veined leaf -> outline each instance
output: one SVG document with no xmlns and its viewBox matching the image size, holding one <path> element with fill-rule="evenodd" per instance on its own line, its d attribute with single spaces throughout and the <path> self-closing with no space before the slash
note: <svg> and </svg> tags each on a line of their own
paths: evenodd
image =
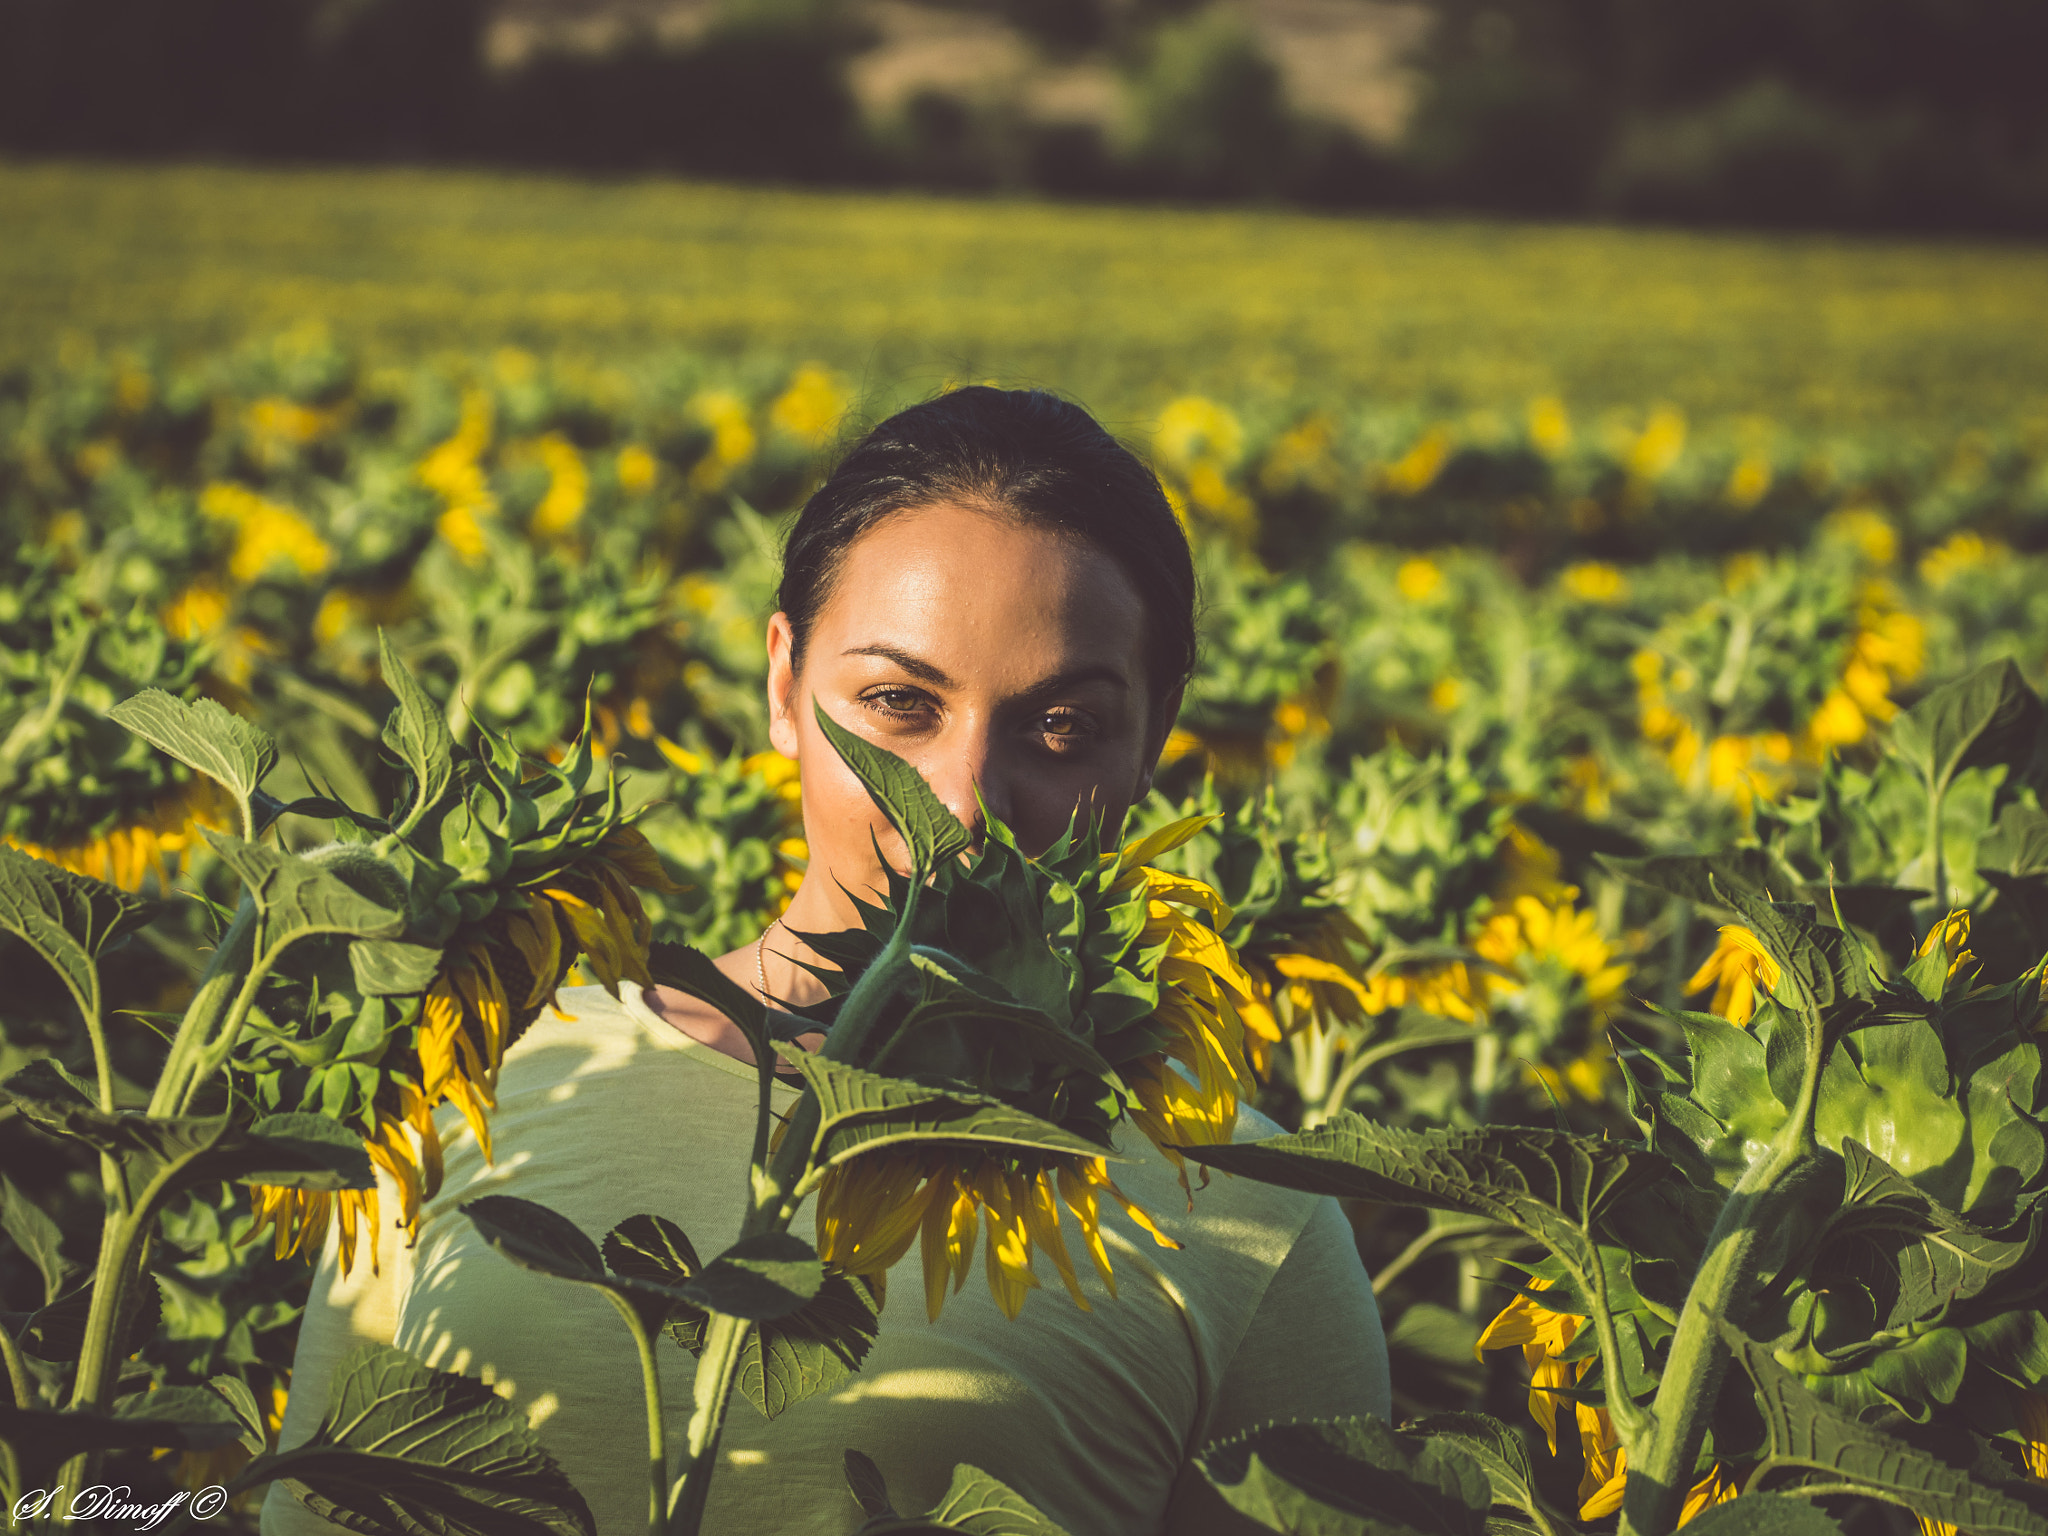
<svg viewBox="0 0 2048 1536">
<path fill-rule="evenodd" d="M 277 759 L 276 744 L 267 733 L 209 698 L 186 702 L 160 689 L 146 689 L 110 708 L 108 716 L 170 756 L 221 784 L 245 807 Z"/>
<path fill-rule="evenodd" d="M 875 1515 L 858 1527 L 854 1536 L 1066 1536 L 1065 1532 L 1004 1483 L 977 1468 L 963 1464 L 955 1467 L 951 1484 L 937 1506 L 924 1517 L 903 1517 L 892 1512 Z M 866 1472 L 874 1473 L 870 1497 L 879 1495 L 886 1510 L 886 1491 L 872 1462 L 860 1456 Z M 849 1481 L 853 1481 L 853 1458 L 860 1453 L 848 1451 Z"/>
<path fill-rule="evenodd" d="M 2042 726 L 2042 704 L 2014 662 L 2008 658 L 1987 664 L 1961 678 L 1934 689 L 1891 724 L 1891 746 L 1914 768 L 1931 792 L 1940 793 L 1957 773 L 1969 767 L 2024 763 Z"/>
<path fill-rule="evenodd" d="M 453 778 L 455 750 L 444 712 L 436 706 L 398 655 L 387 633 L 379 629 L 381 671 L 386 684 L 399 701 L 383 728 L 382 741 L 411 772 L 416 788 L 414 807 L 400 821 L 414 822 L 439 800 Z"/>
<path fill-rule="evenodd" d="M 866 741 L 835 723 L 815 701 L 814 714 L 829 743 L 862 783 L 904 839 L 915 871 L 929 872 L 941 862 L 969 849 L 973 840 L 967 829 L 942 802 L 916 768 L 901 758 Z"/>
<path fill-rule="evenodd" d="M 1780 873 L 1768 851 L 1761 849 L 1732 849 L 1712 855 L 1664 855 L 1630 859 L 1599 854 L 1597 861 L 1624 879 L 1675 896 L 1699 906 L 1728 912 L 1730 895 L 1739 891 L 1763 899 Z"/>
<path fill-rule="evenodd" d="M 95 959 L 108 944 L 152 921 L 162 904 L 0 845 L 0 929 L 21 939 L 55 970 L 74 1000 L 88 1017 L 98 1017 L 101 994 Z"/>
<path fill-rule="evenodd" d="M 1310 1192 L 1482 1216 L 1512 1226 L 1557 1251 L 1559 1244 L 1590 1249 L 1584 1234 L 1612 1203 L 1667 1176 L 1672 1166 L 1663 1156 L 1614 1142 L 1545 1129 L 1516 1127 L 1411 1132 L 1379 1124 L 1346 1110 L 1316 1129 L 1250 1143 L 1180 1148 L 1185 1156 L 1239 1175 Z"/>
<path fill-rule="evenodd" d="M 594 1536 L 595 1524 L 586 1504 L 528 1428 L 525 1414 L 476 1380 L 430 1369 L 400 1349 L 369 1342 L 345 1358 L 331 1385 L 326 1414 L 311 1439 L 299 1446 L 260 1458 L 230 1485 L 233 1490 L 281 1479 L 315 1514 L 355 1531 L 417 1536 Z"/>
<path fill-rule="evenodd" d="M 46 1304 L 60 1294 L 73 1267 L 63 1256 L 61 1250 L 62 1234 L 56 1222 L 38 1206 L 31 1202 L 4 1173 L 0 1173 L 0 1226 L 36 1267 L 44 1283 L 44 1299 Z"/>
<path fill-rule="evenodd" d="M 1460 1448 L 1485 1475 L 1490 1486 L 1494 1505 L 1518 1511 L 1554 1528 L 1562 1528 L 1571 1522 L 1547 1506 L 1537 1491 L 1523 1437 L 1495 1419 L 1480 1413 L 1439 1413 L 1403 1425 L 1403 1433 L 1425 1439 L 1450 1441 Z"/>
<path fill-rule="evenodd" d="M 736 1378 L 737 1388 L 765 1418 L 773 1419 L 793 1405 L 836 1387 L 858 1368 L 875 1342 L 879 1324 L 880 1299 L 871 1281 L 828 1271 L 816 1296 L 798 1310 L 752 1327 L 743 1346 Z M 671 1337 L 693 1355 L 700 1354 L 709 1314 L 697 1308 L 680 1308 L 667 1327 Z"/>
<path fill-rule="evenodd" d="M 50 1361 L 77 1361 L 82 1353 L 95 1290 L 89 1280 L 35 1312 L 19 1325 L 19 1342 L 25 1352 Z M 156 1334 L 162 1315 L 162 1297 L 158 1282 L 152 1275 L 138 1287 L 123 1321 L 118 1353 L 125 1357 L 143 1349 Z"/>
<path fill-rule="evenodd" d="M 1690 1536 L 1840 1536 L 1841 1527 L 1834 1519 L 1805 1498 L 1770 1493 L 1752 1493 L 1703 1510 L 1685 1525 Z"/>
<path fill-rule="evenodd" d="M 1016 1000 L 991 978 L 956 957 L 922 946 L 914 946 L 909 957 L 912 966 L 925 974 L 938 995 L 916 1006 L 905 1019 L 906 1031 L 937 1024 L 970 1024 L 981 1021 L 999 1029 L 1006 1040 L 1036 1058 L 1066 1066 L 1105 1080 L 1117 1076 L 1114 1069 L 1091 1044 L 1044 1011 Z"/>
<path fill-rule="evenodd" d="M 367 996 L 404 996 L 425 991 L 431 984 L 439 968 L 443 952 L 441 948 L 386 939 L 358 939 L 349 946 L 351 968 L 358 989 Z"/>
<path fill-rule="evenodd" d="M 685 1287 L 690 1299 L 707 1310 L 756 1322 L 772 1321 L 798 1311 L 816 1297 L 824 1281 L 823 1268 L 812 1246 L 791 1234 L 769 1232 L 742 1239 L 708 1263 Z"/>
<path fill-rule="evenodd" d="M 2048 1492 L 2037 1501 L 1990 1485 L 1926 1451 L 1855 1420 L 1812 1393 L 1774 1359 L 1770 1351 L 1724 1323 L 1723 1338 L 1751 1380 L 1765 1422 L 1771 1465 L 1827 1473 L 1831 1479 L 1873 1486 L 1928 1520 L 1947 1522 L 1982 1536 L 2044 1536 L 2048 1531 Z"/>
<path fill-rule="evenodd" d="M 261 914 L 259 953 L 273 956 L 298 939 L 318 934 L 338 934 L 356 938 L 389 939 L 403 930 L 404 916 L 358 892 L 334 873 L 305 858 L 210 831 L 205 834 L 216 852 L 242 881 Z"/>
<path fill-rule="evenodd" d="M 1494 1496 L 1490 1478 L 1457 1437 L 1402 1435 L 1374 1418 L 1350 1419 L 1269 1426 L 1207 1448 L 1198 1459 L 1202 1473 L 1235 1510 L 1271 1529 L 1311 1536 L 1482 1536 Z"/>
<path fill-rule="evenodd" d="M 844 1452 L 844 1471 L 849 1490 L 864 1514 L 872 1518 L 896 1518 L 896 1512 L 889 1501 L 885 1480 L 873 1460 L 857 1450 L 849 1449 Z"/>
<path fill-rule="evenodd" d="M 849 1157 L 888 1146 L 927 1142 L 960 1142 L 1122 1161 L 1117 1153 L 992 1097 L 875 1074 L 781 1044 L 778 1053 L 798 1067 L 820 1103 L 820 1121 L 812 1162 L 814 1174 Z"/>
</svg>

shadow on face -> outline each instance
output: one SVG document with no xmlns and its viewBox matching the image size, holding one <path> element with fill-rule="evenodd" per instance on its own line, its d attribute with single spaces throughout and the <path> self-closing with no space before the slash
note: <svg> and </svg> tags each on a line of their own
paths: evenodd
<svg viewBox="0 0 2048 1536">
<path fill-rule="evenodd" d="M 976 507 L 944 504 L 892 514 L 850 547 L 795 667 L 788 617 L 777 613 L 769 630 L 771 740 L 800 764 L 810 870 L 787 918 L 798 931 L 841 927 L 854 916 L 838 885 L 871 892 L 885 886 L 875 849 L 898 870 L 908 865 L 901 841 L 816 726 L 813 701 L 837 723 L 913 764 L 955 815 L 971 827 L 981 824 L 981 804 L 1008 826 L 1027 853 L 1041 851 L 1059 837 L 1078 808 L 1115 832 L 1132 802 L 1144 794 L 1179 700 L 1150 698 L 1144 602 L 1114 560 L 1091 545 Z"/>
</svg>

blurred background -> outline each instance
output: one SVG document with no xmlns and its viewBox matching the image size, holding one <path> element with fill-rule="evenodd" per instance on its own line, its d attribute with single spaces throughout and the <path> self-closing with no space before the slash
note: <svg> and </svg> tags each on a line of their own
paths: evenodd
<svg viewBox="0 0 2048 1536">
<path fill-rule="evenodd" d="M 223 808 L 105 713 L 142 686 L 220 700 L 277 733 L 286 757 L 272 788 L 376 805 L 395 785 L 379 746 L 382 628 L 468 740 L 485 728 L 547 754 L 592 715 L 683 894 L 655 904 L 659 936 L 728 949 L 779 913 L 807 860 L 788 767 L 766 749 L 761 638 L 785 527 L 837 447 L 893 407 L 960 382 L 1046 385 L 1085 403 L 1157 467 L 1192 536 L 1204 589 L 1202 666 L 1148 819 L 1206 806 L 1230 813 L 1184 856 L 1239 908 L 1228 938 L 1259 966 L 1295 1033 L 1270 1051 L 1265 1108 L 1292 1124 L 1353 1107 L 1394 1124 L 1554 1123 L 1633 1134 L 1609 1030 L 1669 1038 L 1651 1004 L 1708 1006 L 1721 957 L 1706 913 L 1623 885 L 1595 856 L 1764 843 L 1813 881 L 1856 887 L 1892 922 L 1911 900 L 1976 907 L 1979 954 L 2048 949 L 2048 765 L 1971 767 L 1931 819 L 1889 745 L 1889 723 L 1936 685 L 2003 657 L 2048 680 L 2048 7 L 2030 0 L 323 0 L 0 0 L 0 839 L 123 885 L 221 900 L 233 885 L 194 834 Z M 1402 1412 L 1480 1405 L 1519 1419 L 1528 1379 L 1514 1350 L 1472 1354 L 1516 1247 L 1504 1231 L 1353 1209 L 1391 1330 Z M 223 1187 L 157 1269 L 166 1322 L 144 1363 L 166 1383 L 230 1371 L 281 1404 L 307 1269 L 246 1246 L 246 1198 Z M 148 1022 L 182 1006 L 211 939 L 203 901 L 180 901 L 120 967 L 123 1071 L 146 1083 L 159 1048 Z M 1 944 L 0 1076 L 38 1055 L 86 1061 L 71 1004 Z M 0 1146 L 89 1253 L 97 1176 L 0 1121 Z M 27 1261 L 0 1244 L 0 1303 L 35 1306 Z M 1568 1444 L 1541 1471 L 1566 1499 L 1595 1453 Z"/>
</svg>

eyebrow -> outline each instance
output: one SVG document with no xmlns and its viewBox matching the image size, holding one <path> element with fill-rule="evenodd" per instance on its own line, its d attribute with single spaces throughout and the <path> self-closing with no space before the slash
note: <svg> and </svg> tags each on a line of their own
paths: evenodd
<svg viewBox="0 0 2048 1536">
<path fill-rule="evenodd" d="M 920 680 L 942 688 L 959 686 L 941 668 L 911 653 L 887 644 L 877 643 L 849 648 L 841 654 L 848 656 L 868 656 L 888 660 Z M 1026 690 L 1027 694 L 1047 693 L 1089 682 L 1103 682 L 1127 690 L 1131 686 L 1122 671 L 1112 665 L 1098 664 L 1067 671 L 1042 680 Z"/>
</svg>

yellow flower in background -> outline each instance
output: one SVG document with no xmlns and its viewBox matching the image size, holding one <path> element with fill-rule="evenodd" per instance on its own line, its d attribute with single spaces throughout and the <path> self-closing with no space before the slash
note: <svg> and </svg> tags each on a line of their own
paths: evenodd
<svg viewBox="0 0 2048 1536">
<path fill-rule="evenodd" d="M 1244 431 L 1237 417 L 1227 407 L 1204 397 L 1189 395 L 1172 400 L 1161 412 L 1151 435 L 1155 453 L 1170 466 L 1184 473 L 1198 462 L 1207 461 L 1225 470 L 1236 465 L 1244 450 Z"/>
<path fill-rule="evenodd" d="M 1867 735 L 1872 723 L 1891 720 L 1899 711 L 1890 694 L 1894 683 L 1912 681 L 1925 665 L 1926 629 L 1920 618 L 1900 608 L 1894 589 L 1885 581 L 1873 580 L 1862 583 L 1857 595 L 1856 626 L 1837 686 L 1831 689 L 1807 725 L 1801 742 L 1802 756 L 1817 762 L 1832 748 L 1854 744 Z"/>
<path fill-rule="evenodd" d="M 231 599 L 225 589 L 209 578 L 201 577 L 173 596 L 159 612 L 160 619 L 167 631 L 178 639 L 199 640 L 214 635 L 225 625 L 231 606 Z"/>
<path fill-rule="evenodd" d="M 1471 943 L 1475 952 L 1499 969 L 1482 973 L 1487 994 L 1510 997 L 1539 982 L 1545 969 L 1575 977 L 1585 1005 L 1596 1024 L 1614 1007 L 1631 968 L 1617 959 L 1617 949 L 1601 934 L 1596 913 L 1576 907 L 1577 889 L 1565 886 L 1553 900 L 1525 894 L 1488 918 Z M 1541 1062 L 1528 1067 L 1527 1075 L 1561 1097 L 1567 1088 L 1588 1102 L 1601 1102 L 1614 1069 L 1611 1046 L 1597 1038 L 1582 1054 L 1559 1069 Z"/>
<path fill-rule="evenodd" d="M 1630 479 L 1640 485 L 1655 484 L 1674 466 L 1682 455 L 1688 435 L 1687 420 L 1683 413 L 1670 406 L 1659 406 L 1652 411 L 1642 431 L 1635 436 L 1627 451 L 1625 462 Z"/>
<path fill-rule="evenodd" d="M 1877 509 L 1856 506 L 1833 513 L 1823 524 L 1823 533 L 1828 539 L 1853 546 L 1868 564 L 1879 567 L 1890 566 L 1898 557 L 1898 533 L 1892 523 Z"/>
<path fill-rule="evenodd" d="M 1327 492 L 1336 489 L 1338 472 L 1333 456 L 1334 430 L 1328 415 L 1317 411 L 1281 435 L 1267 452 L 1258 474 L 1260 487 L 1270 493 L 1280 493 L 1297 486 L 1308 485 Z"/>
<path fill-rule="evenodd" d="M 1983 568 L 2009 555 L 2009 548 L 1999 541 L 1987 540 L 1977 533 L 1957 532 L 1941 545 L 1923 555 L 1918 566 L 1920 578 L 1929 587 L 1940 590 L 1965 574 Z"/>
<path fill-rule="evenodd" d="M 1017 1317 L 1030 1291 L 1039 1287 L 1033 1259 L 1042 1250 L 1077 1306 L 1090 1311 L 1062 1231 L 1068 1219 L 1109 1295 L 1116 1296 L 1116 1282 L 1100 1232 L 1101 1198 L 1105 1193 L 1162 1247 L 1180 1247 L 1114 1184 L 1102 1159 L 1053 1156 L 1035 1165 L 989 1155 L 979 1148 L 940 1146 L 905 1153 L 879 1152 L 854 1157 L 831 1168 L 818 1190 L 815 1243 L 824 1262 L 879 1284 L 915 1241 L 920 1244 L 928 1318 L 937 1322 L 948 1294 L 963 1288 L 982 1229 L 986 1228 L 985 1272 L 991 1295 L 1008 1318 Z"/>
<path fill-rule="evenodd" d="M 1431 560 L 1421 556 L 1405 560 L 1396 573 L 1395 583 L 1400 596 L 1412 602 L 1424 602 L 1438 592 L 1443 585 L 1444 577 L 1441 568 Z"/>
<path fill-rule="evenodd" d="M 1501 871 L 1491 894 L 1496 906 L 1508 906 L 1524 896 L 1534 897 L 1543 902 L 1570 901 L 1577 895 L 1576 888 L 1564 884 L 1559 877 L 1563 863 L 1557 851 L 1518 822 L 1509 821 L 1496 851 Z"/>
<path fill-rule="evenodd" d="M 1560 575 L 1560 585 L 1567 594 L 1582 601 L 1600 604 L 1612 604 L 1620 601 L 1627 595 L 1628 585 L 1626 578 L 1618 568 L 1610 564 L 1595 562 L 1584 562 L 1567 567 Z"/>
<path fill-rule="evenodd" d="M 206 488 L 200 498 L 201 509 L 207 516 L 232 525 L 236 533 L 227 568 L 230 579 L 238 586 L 248 586 L 265 575 L 284 570 L 305 578 L 318 575 L 332 564 L 333 552 L 305 517 L 290 507 L 266 499 L 246 487 L 229 482 L 215 482 Z"/>
<path fill-rule="evenodd" d="M 428 453 L 416 468 L 416 478 L 443 498 L 444 509 L 437 522 L 437 533 L 467 564 L 480 564 L 488 551 L 488 542 L 482 522 L 497 513 L 497 501 L 491 493 L 481 459 L 493 440 L 494 406 L 488 392 L 473 388 L 464 394 L 456 433 Z"/>
<path fill-rule="evenodd" d="M 634 495 L 643 494 L 652 489 L 658 477 L 659 463 L 654 454 L 642 445 L 630 444 L 619 450 L 615 462 L 615 472 L 620 487 L 624 492 Z"/>
<path fill-rule="evenodd" d="M 151 875 L 165 888 L 180 855 L 194 844 L 202 827 L 228 831 L 237 825 L 231 801 L 210 781 L 195 776 L 188 784 L 172 790 L 128 820 L 105 831 L 50 846 L 12 837 L 0 837 L 1 841 L 23 853 L 86 876 L 137 892 Z"/>
<path fill-rule="evenodd" d="M 1528 433 L 1531 442 L 1544 457 L 1555 459 L 1563 456 L 1571 447 L 1573 434 L 1568 413 L 1563 401 L 1555 396 L 1543 396 L 1531 403 L 1528 419 Z"/>
<path fill-rule="evenodd" d="M 1708 746 L 1708 788 L 1734 801 L 1746 813 L 1757 800 L 1774 801 L 1794 784 L 1794 776 L 1790 768 L 1794 746 L 1788 734 L 1777 732 L 1752 735 L 1727 735 L 1715 738 Z"/>
<path fill-rule="evenodd" d="M 813 363 L 799 368 L 785 392 L 774 401 L 769 410 L 769 418 L 772 425 L 813 447 L 820 446 L 830 440 L 849 406 L 851 397 L 836 376 L 821 365 Z"/>
<path fill-rule="evenodd" d="M 1757 581 L 1768 568 L 1768 559 L 1761 554 L 1753 551 L 1743 551 L 1730 556 L 1723 564 L 1723 589 L 1731 594 L 1742 590 Z"/>
<path fill-rule="evenodd" d="M 1378 485 L 1381 490 L 1394 495 L 1411 496 L 1419 495 L 1434 483 L 1450 456 L 1453 440 L 1449 430 L 1440 424 L 1430 428 L 1397 460 L 1383 469 L 1378 476 Z"/>
<path fill-rule="evenodd" d="M 534 448 L 550 476 L 548 489 L 532 514 L 531 528 L 537 536 L 552 538 L 565 534 L 581 519 L 588 502 L 589 480 L 587 468 L 576 446 L 560 433 L 550 432 L 539 439 Z"/>
<path fill-rule="evenodd" d="M 1774 479 L 1773 467 L 1769 458 L 1761 453 L 1750 453 L 1743 456 L 1732 469 L 1723 492 L 1724 499 L 1737 511 L 1747 511 L 1756 506 L 1770 490 Z"/>
<path fill-rule="evenodd" d="M 1366 976 L 1366 1012 L 1372 1016 L 1410 1006 L 1435 1015 L 1467 1023 L 1476 1023 L 1484 1010 L 1486 995 L 1483 981 L 1476 980 L 1471 967 L 1463 961 L 1429 963 L 1411 968 L 1378 970 Z"/>
<path fill-rule="evenodd" d="M 1704 1477 L 1689 1490 L 1680 1512 L 1678 1523 L 1681 1528 L 1707 1508 L 1734 1500 L 1741 1491 L 1740 1485 L 1716 1462 Z"/>
<path fill-rule="evenodd" d="M 1591 752 L 1573 756 L 1566 760 L 1564 779 L 1576 798 L 1577 808 L 1589 819 L 1603 819 L 1611 811 L 1613 783 L 1599 757 Z"/>
<path fill-rule="evenodd" d="M 1714 986 L 1715 992 L 1709 1009 L 1737 1025 L 1746 1025 L 1754 1015 L 1758 990 L 1768 992 L 1776 987 L 1781 977 L 1781 968 L 1748 928 L 1732 924 L 1719 927 L 1717 946 L 1685 985 L 1688 995 Z"/>
<path fill-rule="evenodd" d="M 746 403 L 731 391 L 715 390 L 700 392 L 690 403 L 688 412 L 712 430 L 709 449 L 690 471 L 691 486 L 702 492 L 714 492 L 723 487 L 730 477 L 753 457 L 759 443 Z"/>
<path fill-rule="evenodd" d="M 1433 683 L 1428 696 L 1429 707 L 1435 712 L 1448 714 L 1455 710 L 1461 701 L 1464 691 L 1462 681 L 1454 676 L 1446 675 Z"/>
</svg>

